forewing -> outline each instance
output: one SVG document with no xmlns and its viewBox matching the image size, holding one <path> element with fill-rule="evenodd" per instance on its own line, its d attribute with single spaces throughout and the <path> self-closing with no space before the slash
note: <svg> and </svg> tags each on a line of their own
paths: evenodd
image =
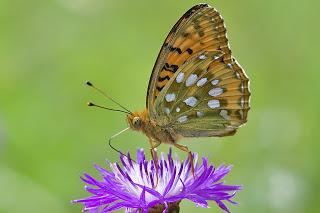
<svg viewBox="0 0 320 213">
<path fill-rule="evenodd" d="M 174 26 L 168 35 L 161 49 L 151 75 L 148 88 L 147 97 L 147 106 L 151 119 L 157 119 L 158 115 L 157 110 L 155 107 L 155 101 L 163 89 L 181 66 L 200 52 L 206 51 L 210 52 L 212 51 L 223 52 L 225 57 L 230 57 L 230 52 L 225 34 L 226 30 L 222 19 L 218 12 L 213 8 L 206 4 L 200 4 L 193 7 L 184 14 Z"/>
<path fill-rule="evenodd" d="M 222 18 L 216 10 L 205 4 L 201 4 L 192 8 L 178 21 L 169 34 L 160 52 L 149 83 L 147 103 L 150 117 L 159 125 L 164 127 L 173 129 L 177 133 L 186 137 L 217 136 L 223 136 L 233 134 L 239 126 L 246 122 L 249 108 L 249 80 L 244 71 L 232 56 L 226 35 L 226 29 Z"/>
</svg>

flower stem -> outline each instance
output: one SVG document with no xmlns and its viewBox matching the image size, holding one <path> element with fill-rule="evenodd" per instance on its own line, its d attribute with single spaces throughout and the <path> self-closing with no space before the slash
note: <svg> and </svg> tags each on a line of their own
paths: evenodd
<svg viewBox="0 0 320 213">
<path fill-rule="evenodd" d="M 179 205 L 181 201 L 176 201 L 178 202 L 170 203 L 168 205 L 168 213 L 179 213 L 180 209 Z M 157 205 L 153 207 L 148 209 L 148 213 L 161 213 L 165 210 L 165 206 L 164 204 L 160 204 L 158 205 Z"/>
</svg>

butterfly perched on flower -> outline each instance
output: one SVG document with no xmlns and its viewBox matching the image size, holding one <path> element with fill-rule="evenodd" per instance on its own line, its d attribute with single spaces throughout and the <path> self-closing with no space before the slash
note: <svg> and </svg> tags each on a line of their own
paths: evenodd
<svg viewBox="0 0 320 213">
<path fill-rule="evenodd" d="M 249 103 L 250 94 L 248 77 L 232 55 L 226 35 L 226 29 L 223 19 L 217 11 L 207 4 L 199 4 L 194 6 L 183 15 L 173 27 L 164 42 L 153 69 L 150 79 L 147 93 L 146 108 L 139 112 L 132 112 L 123 107 L 127 114 L 127 121 L 131 129 L 143 132 L 148 137 L 152 150 L 162 143 L 170 144 L 191 154 L 186 146 L 178 144 L 179 139 L 186 137 L 210 137 L 215 136 L 219 137 L 233 135 L 239 127 L 247 121 L 247 113 L 250 108 Z"/>
</svg>

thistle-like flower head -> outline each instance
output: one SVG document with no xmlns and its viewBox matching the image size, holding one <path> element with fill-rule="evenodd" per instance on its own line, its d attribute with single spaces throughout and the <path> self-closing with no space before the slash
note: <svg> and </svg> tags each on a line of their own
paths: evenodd
<svg viewBox="0 0 320 213">
<path fill-rule="evenodd" d="M 208 207 L 208 201 L 213 201 L 217 203 L 220 208 L 227 212 L 230 212 L 224 202 L 228 202 L 236 204 L 232 199 L 241 186 L 229 185 L 223 184 L 222 179 L 231 171 L 231 166 L 226 166 L 222 165 L 216 168 L 212 165 L 208 165 L 208 159 L 203 157 L 201 163 L 198 163 L 198 156 L 194 153 L 195 167 L 195 178 L 193 177 L 189 160 L 180 161 L 177 157 L 173 158 L 171 148 L 166 158 L 163 152 L 158 161 L 158 172 L 156 172 L 156 168 L 153 160 L 147 162 L 144 151 L 140 148 L 137 152 L 137 160 L 133 161 L 129 154 L 120 156 L 121 165 L 109 162 L 110 170 L 95 165 L 96 169 L 100 172 L 102 178 L 98 180 L 87 174 L 80 178 L 87 184 L 85 188 L 92 195 L 84 199 L 75 200 L 72 202 L 84 204 L 84 211 L 92 213 L 105 213 L 124 208 L 127 213 L 136 212 L 170 212 L 173 208 L 175 212 L 179 212 L 179 203 L 184 199 L 189 200 L 204 208 Z"/>
</svg>

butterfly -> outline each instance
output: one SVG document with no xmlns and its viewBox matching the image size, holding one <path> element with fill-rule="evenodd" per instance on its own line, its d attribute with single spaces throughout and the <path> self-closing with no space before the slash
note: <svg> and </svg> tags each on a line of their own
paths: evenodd
<svg viewBox="0 0 320 213">
<path fill-rule="evenodd" d="M 121 106 L 127 114 L 127 121 L 130 129 L 142 132 L 148 137 L 153 155 L 153 150 L 163 143 L 170 144 L 188 153 L 191 161 L 192 155 L 187 146 L 182 145 L 177 142 L 184 137 L 220 137 L 233 135 L 241 125 L 247 121 L 247 115 L 250 108 L 250 101 L 249 80 L 243 69 L 232 55 L 226 34 L 226 28 L 223 20 L 218 11 L 207 4 L 198 4 L 189 9 L 178 21 L 173 27 L 164 42 L 153 69 L 149 82 L 146 103 L 146 108 L 142 111 L 132 112 Z"/>
</svg>

